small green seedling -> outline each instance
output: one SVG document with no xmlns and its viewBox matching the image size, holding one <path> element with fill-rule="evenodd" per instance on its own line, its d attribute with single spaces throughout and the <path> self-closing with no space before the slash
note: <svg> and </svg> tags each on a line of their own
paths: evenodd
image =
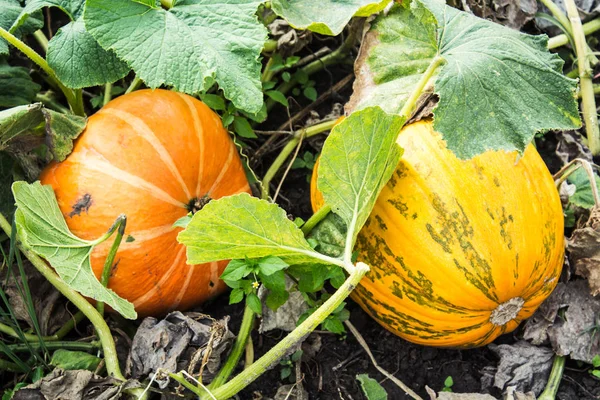
<svg viewBox="0 0 600 400">
<path fill-rule="evenodd" d="M 593 368 L 589 370 L 589 373 L 593 375 L 594 377 L 599 378 L 600 378 L 600 354 L 599 356 L 598 354 L 594 356 L 592 360 L 592 364 Z"/>
<path fill-rule="evenodd" d="M 454 383 L 453 380 L 452 376 L 448 376 L 445 380 L 444 382 L 444 386 L 441 391 L 444 392 L 452 392 L 452 387 Z"/>
<path fill-rule="evenodd" d="M 291 383 L 296 382 L 295 369 L 294 364 L 300 361 L 303 353 L 302 350 L 298 350 L 291 355 L 291 356 L 284 358 L 279 362 L 282 367 L 280 372 L 280 376 L 281 380 L 289 379 L 287 380 Z"/>
</svg>

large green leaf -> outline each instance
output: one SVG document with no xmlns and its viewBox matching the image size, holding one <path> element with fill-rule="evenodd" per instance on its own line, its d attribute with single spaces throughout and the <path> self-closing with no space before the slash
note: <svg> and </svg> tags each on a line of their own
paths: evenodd
<svg viewBox="0 0 600 400">
<path fill-rule="evenodd" d="M 370 30 L 365 36 L 362 43 L 361 54 L 355 68 L 358 72 L 353 94 L 347 106 L 351 109 L 360 109 L 371 106 L 379 106 L 389 113 L 399 113 L 408 98 L 415 89 L 417 83 L 437 53 L 437 20 L 420 2 L 404 2 L 392 8 L 387 17 L 380 16 L 373 22 Z"/>
<path fill-rule="evenodd" d="M 323 258 L 312 249 L 297 226 L 287 218 L 286 212 L 275 204 L 255 198 L 244 193 L 211 201 L 193 216 L 186 229 L 178 235 L 178 241 L 186 245 L 188 263 L 195 264 L 218 260 L 232 259 L 259 258 L 269 256 L 279 257 L 288 264 L 319 261 Z"/>
<path fill-rule="evenodd" d="M 294 27 L 298 29 L 307 29 L 321 34 L 330 35 L 338 35 L 348 23 L 353 16 L 368 16 L 384 9 L 391 0 L 276 0 L 272 0 L 271 4 L 274 12 L 285 19 Z"/>
<path fill-rule="evenodd" d="M 355 112 L 335 127 L 325 142 L 319 162 L 318 188 L 322 193 L 326 203 L 343 219 L 348 227 L 348 236 L 352 241 L 346 245 L 346 256 L 350 255 L 352 245 L 359 231 L 367 219 L 382 188 L 388 182 L 400 159 L 402 150 L 395 142 L 405 121 L 402 117 L 388 115 L 380 107 L 372 107 Z"/>
<path fill-rule="evenodd" d="M 16 220 L 19 237 L 26 246 L 49 262 L 63 281 L 83 295 L 105 303 L 125 317 L 131 319 L 138 318 L 132 303 L 121 298 L 111 290 L 104 287 L 96 278 L 91 267 L 90 255 L 94 247 L 94 242 L 84 240 L 77 237 L 70 232 L 59 208 L 53 191 L 50 186 L 43 186 L 38 182 L 31 184 L 21 181 L 13 184 L 12 189 L 17 205 Z"/>
<path fill-rule="evenodd" d="M 563 60 L 547 51 L 547 37 L 527 35 L 446 6 L 437 1 L 426 1 L 433 13 L 416 0 L 394 5 L 388 16 L 379 16 L 365 40 L 364 52 L 356 68 L 360 72 L 351 104 L 357 109 L 378 104 L 389 112 L 399 112 L 417 80 L 427 68 L 436 55 L 445 61 L 433 83 L 435 92 L 439 97 L 439 103 L 435 111 L 435 129 L 441 132 L 449 147 L 461 158 L 468 158 L 490 149 L 498 149 L 523 151 L 536 132 L 551 129 L 572 129 L 581 125 L 575 96 L 576 81 L 566 78 L 562 73 Z"/>
<path fill-rule="evenodd" d="M 23 9 L 20 0 L 0 0 L 0 27 L 8 31 L 19 17 Z M 19 38 L 26 34 L 31 33 L 43 26 L 43 20 L 40 12 L 36 12 L 26 23 L 19 27 L 19 29 L 11 30 L 13 34 Z M 9 54 L 8 44 L 5 40 L 0 38 L 0 55 Z"/>
<path fill-rule="evenodd" d="M 32 81 L 27 68 L 21 67 L 14 67 L 0 61 L 0 92 L 0 107 L 12 107 L 31 103 L 40 89 L 40 85 Z"/>
<path fill-rule="evenodd" d="M 207 90 L 216 81 L 226 96 L 239 109 L 252 113 L 260 112 L 263 102 L 262 88 L 260 80 L 261 65 L 259 58 L 267 33 L 266 29 L 258 20 L 255 14 L 261 0 L 178 0 L 174 7 L 168 10 L 133 1 L 115 0 L 87 0 L 84 16 L 87 29 L 105 49 L 113 49 L 118 57 L 126 61 L 147 85 L 154 88 L 163 85 L 171 86 L 182 92 L 194 94 Z"/>
<path fill-rule="evenodd" d="M 81 18 L 62 27 L 50 41 L 48 46 L 47 59 L 49 64 L 54 70 L 59 79 L 69 88 L 80 88 L 112 83 L 124 77 L 131 70 L 127 64 L 117 58 L 115 52 L 104 50 L 86 29 L 82 18 Z"/>
<path fill-rule="evenodd" d="M 14 30 L 27 20 L 30 15 L 45 7 L 56 7 L 62 10 L 72 21 L 61 27 L 48 43 L 47 61 L 62 83 L 71 88 L 81 88 L 111 83 L 124 77 L 130 70 L 127 64 L 117 58 L 113 51 L 104 50 L 87 31 L 84 24 L 82 15 L 85 4 L 85 0 L 31 0 L 25 7 L 11 29 Z"/>
<path fill-rule="evenodd" d="M 0 150 L 5 150 L 11 152 L 27 152 L 42 144 L 48 145 L 54 159 L 58 161 L 63 161 L 72 150 L 72 143 L 84 129 L 86 124 L 85 118 L 73 115 L 68 115 L 45 109 L 40 102 L 32 104 L 14 107 L 0 112 Z"/>
<path fill-rule="evenodd" d="M 29 17 L 45 7 L 55 7 L 60 9 L 69 16 L 70 20 L 76 20 L 82 15 L 85 4 L 85 0 L 29 0 L 24 8 L 23 8 L 18 17 L 14 22 L 10 30 L 13 31 L 22 25 Z"/>
</svg>

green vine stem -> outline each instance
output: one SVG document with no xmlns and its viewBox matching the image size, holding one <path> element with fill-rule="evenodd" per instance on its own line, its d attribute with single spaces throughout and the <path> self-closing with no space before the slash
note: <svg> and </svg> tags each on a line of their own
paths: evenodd
<svg viewBox="0 0 600 400">
<path fill-rule="evenodd" d="M 543 5 L 547 8 L 556 19 L 563 27 L 566 31 L 570 32 L 570 25 L 569 20 L 565 14 L 562 11 L 559 6 L 555 4 L 552 0 L 540 0 Z"/>
<path fill-rule="evenodd" d="M 255 314 L 248 305 L 245 305 L 242 321 L 238 335 L 231 351 L 226 361 L 215 378 L 212 381 L 209 386 L 210 391 L 216 389 L 222 386 L 230 376 L 237 365 L 242 355 L 254 324 Z"/>
<path fill-rule="evenodd" d="M 316 212 L 308 219 L 301 229 L 305 236 L 309 234 L 315 226 L 325 218 L 331 211 L 331 207 L 325 204 Z"/>
<path fill-rule="evenodd" d="M 38 30 L 33 33 L 34 37 L 44 52 L 45 53 L 47 53 L 49 41 L 45 35 L 41 30 Z"/>
<path fill-rule="evenodd" d="M 35 101 L 43 103 L 47 108 L 66 114 L 71 111 L 58 102 L 54 97 L 54 93 L 52 91 L 48 91 L 44 93 L 38 93 L 35 97 Z"/>
<path fill-rule="evenodd" d="M 571 36 L 575 36 L 573 30 L 572 24 L 569 19 L 555 3 L 551 0 L 540 0 L 550 11 L 556 19 Z M 599 61 L 594 54 L 590 54 L 591 59 L 595 65 Z M 584 40 L 584 45 L 587 52 L 591 53 L 592 51 Z M 568 14 L 570 14 L 568 11 L 569 8 L 566 4 L 569 1 L 565 1 L 565 5 L 567 9 Z M 581 25 L 581 23 L 578 15 L 578 19 Z M 567 39 L 568 42 L 568 36 Z"/>
<path fill-rule="evenodd" d="M 103 318 L 91 304 L 81 295 L 66 284 L 43 259 L 21 243 L 16 245 L 32 264 L 51 284 L 69 300 L 88 318 L 95 328 L 102 346 L 107 370 L 109 374 L 120 380 L 126 380 L 120 370 L 115 343 L 108 326 Z M 4 215 L 0 214 L 0 228 L 5 231 L 9 237 L 11 234 L 11 226 L 6 219 Z"/>
<path fill-rule="evenodd" d="M 65 336 L 72 330 L 76 323 L 80 322 L 84 317 L 83 313 L 78 312 L 54 334 L 49 336 L 42 336 L 41 339 L 45 342 L 52 342 L 61 340 Z M 40 337 L 36 335 L 23 332 L 21 337 L 12 327 L 7 325 L 0 323 L 0 333 L 19 339 L 24 338 L 28 342 L 39 342 Z"/>
<path fill-rule="evenodd" d="M 27 373 L 28 371 L 22 368 L 18 365 L 15 363 L 0 359 L 0 370 L 16 373 Z"/>
<path fill-rule="evenodd" d="M 369 266 L 359 261 L 355 266 L 350 265 L 346 268 L 352 270 L 351 274 L 335 293 L 320 307 L 312 314 L 307 319 L 264 355 L 250 366 L 227 383 L 220 387 L 209 393 L 205 392 L 201 394 L 201 400 L 207 400 L 213 398 L 220 400 L 228 399 L 233 396 L 256 379 L 275 364 L 308 335 L 345 300 L 358 284 L 365 274 L 369 271 Z"/>
<path fill-rule="evenodd" d="M 131 83 L 125 92 L 125 94 L 128 94 L 136 90 L 140 87 L 143 82 L 142 81 L 139 77 L 136 76 Z"/>
<path fill-rule="evenodd" d="M 271 68 L 274 62 L 274 58 L 270 57 L 267 62 L 261 75 L 261 82 L 265 83 L 266 82 L 270 81 L 275 74 L 275 73 Z"/>
<path fill-rule="evenodd" d="M 549 39 L 548 44 L 548 49 L 554 49 L 565 45 L 569 43 L 569 37 L 565 34 L 560 34 Z M 586 36 L 591 34 L 599 30 L 600 30 L 600 18 L 597 18 L 582 25 L 583 31 Z"/>
<path fill-rule="evenodd" d="M 112 83 L 107 83 L 105 84 L 103 100 L 103 105 L 105 105 L 111 100 L 112 96 Z"/>
<path fill-rule="evenodd" d="M 278 156 L 274 161 L 265 174 L 262 181 L 262 193 L 261 195 L 262 199 L 269 199 L 269 187 L 271 181 L 285 162 L 288 157 L 296 147 L 302 137 L 307 138 L 331 130 L 336 123 L 337 119 L 326 121 L 295 132 L 292 138 L 281 151 Z"/>
<path fill-rule="evenodd" d="M 38 54 L 30 47 L 10 33 L 4 29 L 0 27 L 0 37 L 4 39 L 27 56 L 32 61 L 45 71 L 51 81 L 59 87 L 64 94 L 74 114 L 81 116 L 85 116 L 85 113 L 82 101 L 79 101 L 76 92 L 63 85 L 58 79 L 53 69 L 48 64 L 45 59 Z"/>
<path fill-rule="evenodd" d="M 444 58 L 438 55 L 439 56 L 434 57 L 429 65 L 421 77 L 417 84 L 415 88 L 411 93 L 410 97 L 406 101 L 403 106 L 400 112 L 400 116 L 404 117 L 407 122 L 412 115 L 417 103 L 417 101 L 423 92 L 439 66 L 445 62 Z"/>
<path fill-rule="evenodd" d="M 265 53 L 269 53 L 273 52 L 277 50 L 278 43 L 277 40 L 271 39 L 270 39 L 266 41 L 263 48 L 263 52 Z"/>
<path fill-rule="evenodd" d="M 357 39 L 357 29 L 352 29 L 349 34 L 340 47 L 331 53 L 304 66 L 300 69 L 307 75 L 310 76 L 322 70 L 328 66 L 340 63 L 347 57 L 349 51 L 354 45 Z M 284 82 L 275 89 L 276 90 L 284 94 L 284 95 L 296 86 L 299 83 L 293 74 L 292 77 L 288 82 Z M 268 111 L 272 109 L 278 103 L 269 98 L 266 102 L 266 107 Z"/>
<path fill-rule="evenodd" d="M 71 350 L 86 351 L 90 351 L 95 350 L 101 347 L 101 343 L 99 341 L 85 342 L 63 341 L 57 341 L 53 342 L 45 343 L 44 347 L 49 350 L 66 349 Z M 15 344 L 6 346 L 6 351 L 18 352 L 22 352 L 29 351 L 33 348 L 33 349 L 37 349 L 42 347 L 42 343 L 31 343 L 27 344 Z M 6 352 L 2 349 L 0 349 L 0 353 Z"/>
<path fill-rule="evenodd" d="M 575 48 L 577 57 L 580 82 L 580 88 L 582 104 L 582 111 L 588 142 L 588 146 L 593 155 L 600 155 L 600 129 L 598 125 L 598 121 L 594 91 L 592 79 L 592 68 L 590 64 L 589 54 L 585 36 L 577 8 L 574 0 L 566 0 L 565 4 L 571 24 L 572 33 L 575 43 Z"/>
<path fill-rule="evenodd" d="M 560 170 L 553 176 L 557 190 L 560 190 L 560 187 L 565 180 L 574 172 L 579 168 L 583 168 L 587 175 L 589 180 L 593 198 L 594 198 L 594 202 L 598 207 L 600 204 L 600 196 L 598 193 L 598 189 L 593 168 L 594 167 L 598 168 L 598 166 L 584 159 L 577 158 L 571 161 Z"/>
<path fill-rule="evenodd" d="M 126 225 L 127 217 L 122 213 L 117 219 L 111 228 L 111 229 L 116 226 L 117 228 L 117 233 L 114 241 L 105 260 L 101 276 L 100 283 L 105 287 L 107 287 L 110 276 L 110 273 L 112 269 L 113 262 L 123 237 Z M 102 316 L 104 315 L 104 302 L 98 302 L 96 305 L 97 312 Z"/>
<path fill-rule="evenodd" d="M 538 398 L 538 400 L 554 400 L 558 391 L 559 386 L 562 379 L 566 358 L 565 356 L 558 356 L 557 354 L 554 358 L 551 372 L 546 386 L 543 392 Z"/>
<path fill-rule="evenodd" d="M 160 3 L 163 8 L 168 10 L 172 8 L 174 5 L 174 1 L 176 0 L 160 0 Z"/>
</svg>

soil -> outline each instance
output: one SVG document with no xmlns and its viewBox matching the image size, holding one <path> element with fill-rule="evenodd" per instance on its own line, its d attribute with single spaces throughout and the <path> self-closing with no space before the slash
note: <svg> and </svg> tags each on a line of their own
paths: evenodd
<svg viewBox="0 0 600 400">
<path fill-rule="evenodd" d="M 412 344 L 390 333 L 375 322 L 356 304 L 348 299 L 348 307 L 351 312 L 350 320 L 364 338 L 379 365 L 399 379 L 425 399 L 429 398 L 425 389 L 426 385 L 438 392 L 443 388 L 445 379 L 450 375 L 453 379 L 452 390 L 457 393 L 488 393 L 499 399 L 502 394 L 499 389 L 483 390 L 481 381 L 485 371 L 492 371 L 497 366 L 498 358 L 488 347 L 465 350 L 435 348 Z M 304 355 L 301 366 L 303 387 L 307 390 L 309 400 L 331 400 L 335 399 L 358 400 L 366 399 L 356 378 L 360 374 L 366 374 L 380 382 L 387 392 L 389 400 L 410 399 L 403 391 L 378 372 L 361 346 L 350 333 L 345 337 L 340 337 L 327 332 L 315 332 L 307 339 L 307 343 L 321 342 L 320 350 L 311 359 Z M 584 367 L 568 360 L 557 397 L 558 400 L 591 400 L 600 398 L 600 382 L 589 374 Z M 291 383 L 280 378 L 281 366 L 275 366 L 239 394 L 239 399 L 252 399 L 273 398 L 279 387 Z M 227 296 L 222 296 L 202 310 L 216 317 L 223 315 L 231 315 L 230 327 L 235 333 L 242 318 L 243 307 L 237 305 L 231 306 L 227 304 Z M 286 334 L 281 331 L 274 331 L 261 335 L 255 331 L 252 336 L 256 359 L 268 351 Z M 512 333 L 498 338 L 494 344 L 510 344 L 517 341 L 521 333 L 519 329 Z"/>
<path fill-rule="evenodd" d="M 486 371 L 492 371 L 497 367 L 498 357 L 487 347 L 468 350 L 440 349 L 411 344 L 387 331 L 374 321 L 352 301 L 348 300 L 348 308 L 351 312 L 351 321 L 364 338 L 380 366 L 402 381 L 424 398 L 429 398 L 425 389 L 426 385 L 438 392 L 444 387 L 444 382 L 449 375 L 453 378 L 452 391 L 460 393 L 489 393 L 497 398 L 502 396 L 498 389 L 482 389 L 482 378 Z M 301 363 L 302 383 L 311 400 L 345 399 L 350 400 L 366 399 L 355 376 L 365 374 L 379 381 L 387 391 L 389 399 L 404 399 L 410 397 L 376 370 L 366 353 L 351 334 L 342 337 L 326 332 L 315 332 L 306 341 L 310 343 L 321 341 L 320 348 L 312 358 L 305 352 Z M 308 218 L 311 213 L 309 201 L 308 169 L 291 170 L 283 183 L 277 202 L 294 217 Z M 589 374 L 585 366 L 568 361 L 557 398 L 561 400 L 600 399 L 600 381 Z M 277 365 L 254 382 L 238 395 L 240 399 L 273 398 L 279 387 L 290 382 L 280 378 L 281 366 Z M 230 329 L 237 333 L 242 317 L 243 305 L 228 305 L 228 295 L 223 295 L 203 307 L 201 311 L 209 314 L 216 318 L 226 315 L 231 316 Z M 315 80 L 318 93 L 323 93 L 352 72 L 352 65 L 342 65 L 325 71 L 311 78 Z M 252 335 L 256 359 L 271 348 L 284 336 L 285 332 L 275 331 L 260 335 L 255 330 Z M 284 138 L 275 141 L 267 153 L 256 160 L 250 165 L 261 177 L 278 153 Z M 316 110 L 321 117 L 331 112 L 334 103 L 345 103 L 351 92 L 351 83 L 333 94 Z M 560 169 L 560 163 L 553 154 L 552 138 L 538 142 L 539 148 L 551 171 Z M 258 128 L 264 130 L 277 129 L 289 116 L 280 106 L 276 106 L 267 125 Z M 314 43 L 299 56 L 304 56 L 326 45 L 333 49 L 340 45 L 341 39 L 324 39 L 316 37 Z M 315 153 L 319 151 L 323 141 L 322 135 L 304 142 L 299 154 L 309 151 Z M 292 103 L 288 114 L 293 116 L 309 104 L 309 100 L 296 96 Z M 518 329 L 512 333 L 499 338 L 494 342 L 508 344 L 516 342 L 522 332 Z M 253 141 L 245 151 L 250 158 L 260 145 Z M 281 174 L 273 181 L 272 194 L 281 178 Z M 298 125 L 302 126 L 307 121 L 305 117 Z"/>
</svg>

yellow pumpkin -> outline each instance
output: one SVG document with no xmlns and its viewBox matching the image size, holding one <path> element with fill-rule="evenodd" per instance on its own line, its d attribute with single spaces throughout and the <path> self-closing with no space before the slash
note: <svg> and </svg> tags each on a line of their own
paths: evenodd
<svg viewBox="0 0 600 400">
<path fill-rule="evenodd" d="M 532 314 L 557 284 L 563 264 L 564 244 L 562 207 L 553 179 L 542 159 L 531 144 L 520 157 L 516 152 L 490 151 L 468 160 L 460 160 L 447 148 L 439 133 L 435 132 L 431 121 L 421 121 L 405 127 L 399 135 L 398 143 L 404 150 L 404 154 L 393 176 L 383 189 L 369 218 L 359 235 L 356 244 L 359 259 L 372 268 L 351 296 L 359 305 L 385 328 L 411 342 L 428 345 L 448 347 L 474 347 L 488 344 L 500 335 L 511 331 Z M 315 172 L 311 185 L 311 199 L 315 212 L 323 205 L 323 198 L 317 189 Z"/>
</svg>

